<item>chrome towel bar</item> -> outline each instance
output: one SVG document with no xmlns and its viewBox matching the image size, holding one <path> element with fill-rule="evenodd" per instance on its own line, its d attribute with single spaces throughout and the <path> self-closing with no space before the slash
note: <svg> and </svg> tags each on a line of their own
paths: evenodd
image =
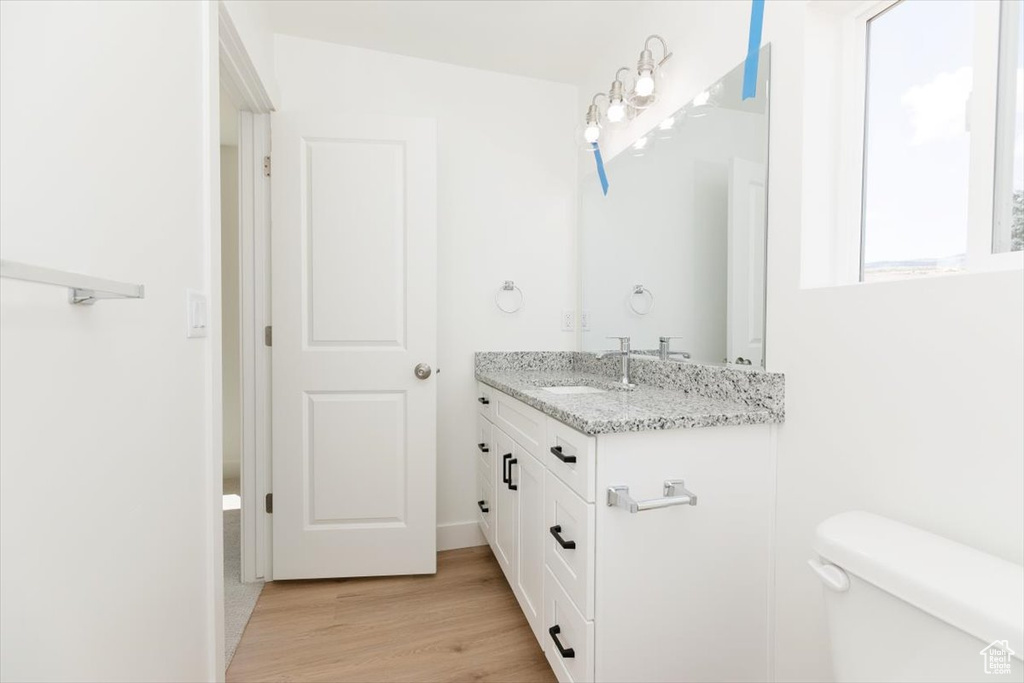
<svg viewBox="0 0 1024 683">
<path fill-rule="evenodd" d="M 684 480 L 665 480 L 663 490 L 665 497 L 640 501 L 633 499 L 629 494 L 629 486 L 612 486 L 607 489 L 607 503 L 608 507 L 617 506 L 626 509 L 632 514 L 644 511 L 680 505 L 688 505 L 695 506 L 697 502 L 697 496 L 684 488 Z"/>
<path fill-rule="evenodd" d="M 0 260 L 0 277 L 59 286 L 68 287 L 68 302 L 72 304 L 90 305 L 101 299 L 120 299 L 127 298 L 140 299 L 144 298 L 144 285 L 127 283 L 5 260 Z"/>
</svg>

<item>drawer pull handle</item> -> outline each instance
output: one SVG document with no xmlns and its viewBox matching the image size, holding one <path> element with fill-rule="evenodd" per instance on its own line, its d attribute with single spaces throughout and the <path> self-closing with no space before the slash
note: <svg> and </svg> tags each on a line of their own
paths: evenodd
<svg viewBox="0 0 1024 683">
<path fill-rule="evenodd" d="M 512 466 L 518 463 L 518 459 L 513 458 L 509 461 L 508 470 L 508 489 L 514 491 L 518 490 L 518 486 L 512 483 Z"/>
<path fill-rule="evenodd" d="M 486 443 L 478 443 L 478 447 L 482 453 L 487 453 L 489 452 L 489 448 L 487 447 Z"/>
<path fill-rule="evenodd" d="M 485 397 L 480 397 L 477 399 L 481 404 L 485 405 L 489 405 L 490 401 Z"/>
<path fill-rule="evenodd" d="M 551 534 L 563 549 L 576 549 L 576 545 L 575 541 L 567 541 L 562 538 L 560 534 L 562 530 L 560 525 L 551 526 L 549 530 Z"/>
<path fill-rule="evenodd" d="M 483 513 L 487 513 L 489 512 L 489 508 L 490 507 L 486 506 L 486 501 L 482 500 L 479 501 L 478 502 L 478 506 Z"/>
<path fill-rule="evenodd" d="M 642 501 L 635 500 L 629 494 L 629 486 L 612 486 L 607 489 L 607 505 L 622 507 L 632 513 L 680 505 L 688 505 L 695 506 L 697 502 L 697 496 L 685 488 L 683 480 L 666 480 L 663 485 L 664 497 Z"/>
<path fill-rule="evenodd" d="M 557 637 L 561 630 L 559 625 L 554 625 L 548 629 L 550 635 L 560 655 L 564 658 L 575 658 L 575 653 L 574 648 L 564 648 Z"/>
<path fill-rule="evenodd" d="M 511 457 L 512 459 L 512 453 L 508 453 L 502 456 L 502 468 L 503 466 L 502 475 L 502 483 L 508 484 L 510 480 L 510 473 L 508 473 L 508 462 Z"/>
<path fill-rule="evenodd" d="M 576 456 L 570 455 L 564 455 L 561 446 L 554 446 L 550 448 L 550 452 L 554 455 L 560 460 L 565 463 L 575 463 L 577 460 Z"/>
</svg>

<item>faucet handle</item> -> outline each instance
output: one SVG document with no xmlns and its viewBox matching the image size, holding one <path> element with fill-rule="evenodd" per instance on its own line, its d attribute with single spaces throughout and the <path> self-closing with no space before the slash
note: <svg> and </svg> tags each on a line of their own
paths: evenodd
<svg viewBox="0 0 1024 683">
<path fill-rule="evenodd" d="M 628 336 L 608 336 L 607 339 L 614 339 L 619 340 L 620 344 L 620 350 L 624 351 L 628 351 L 630 347 L 630 342 L 631 338 Z"/>
<path fill-rule="evenodd" d="M 684 336 L 660 336 L 658 341 L 664 343 L 668 343 L 674 339 L 682 339 Z"/>
</svg>

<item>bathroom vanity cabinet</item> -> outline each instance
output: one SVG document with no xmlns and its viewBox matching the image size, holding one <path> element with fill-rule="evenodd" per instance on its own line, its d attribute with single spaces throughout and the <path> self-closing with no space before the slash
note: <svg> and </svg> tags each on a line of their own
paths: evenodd
<svg viewBox="0 0 1024 683">
<path fill-rule="evenodd" d="M 478 384 L 476 440 L 479 524 L 559 681 L 729 681 L 764 680 L 768 677 L 770 552 L 774 483 L 774 427 L 769 423 L 586 434 L 483 382 Z"/>
</svg>

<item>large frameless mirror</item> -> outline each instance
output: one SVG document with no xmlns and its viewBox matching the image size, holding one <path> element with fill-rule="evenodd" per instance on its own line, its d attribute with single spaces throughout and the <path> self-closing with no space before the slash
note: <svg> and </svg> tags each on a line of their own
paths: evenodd
<svg viewBox="0 0 1024 683">
<path fill-rule="evenodd" d="M 659 353 L 661 337 L 672 337 L 670 359 L 763 366 L 764 355 L 770 45 L 760 51 L 756 97 L 742 99 L 744 67 L 742 63 L 608 163 L 609 192 L 605 197 L 594 172 L 581 179 L 580 235 L 583 321 L 582 348 L 588 352 L 618 347 L 608 336 L 631 336 L 633 350 Z"/>
</svg>

